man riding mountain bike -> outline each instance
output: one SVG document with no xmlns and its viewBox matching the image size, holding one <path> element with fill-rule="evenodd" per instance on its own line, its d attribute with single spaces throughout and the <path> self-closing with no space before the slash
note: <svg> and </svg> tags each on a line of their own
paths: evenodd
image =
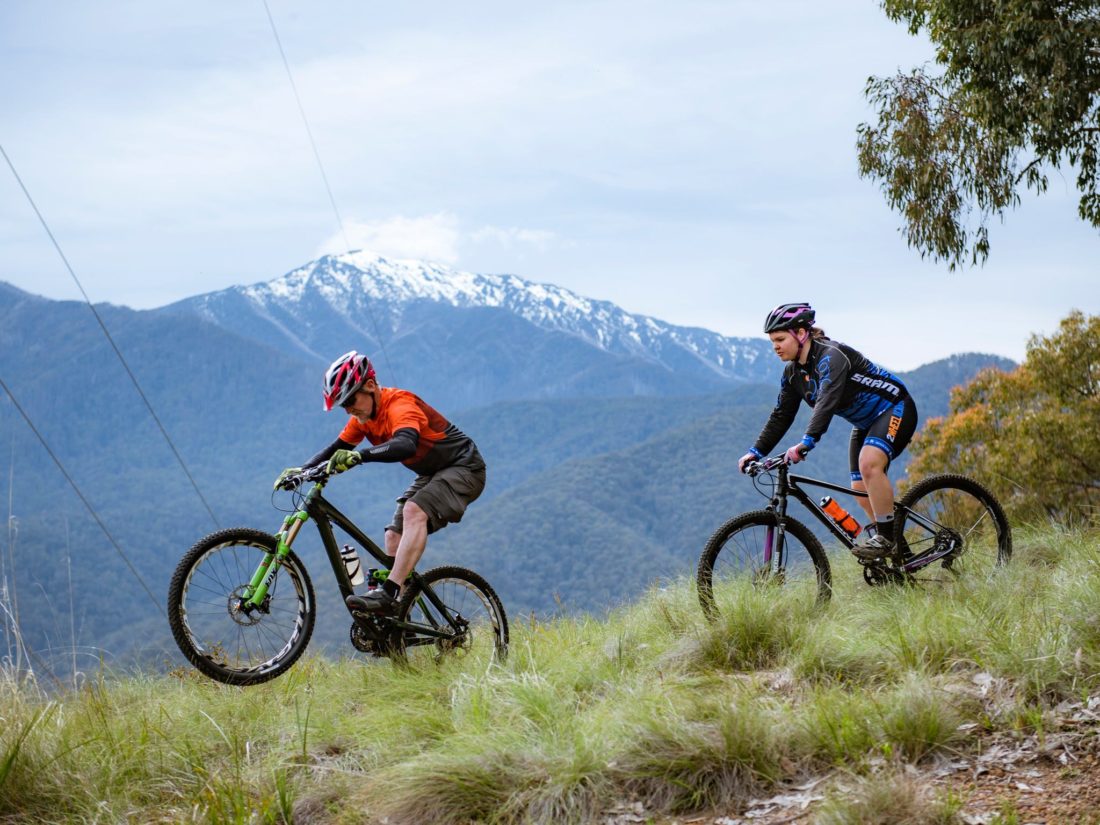
<svg viewBox="0 0 1100 825">
<path fill-rule="evenodd" d="M 379 386 L 374 368 L 368 358 L 352 350 L 339 358 L 326 371 L 323 390 L 325 411 L 340 407 L 350 415 L 338 439 L 310 459 L 303 468 L 308 469 L 326 462 L 329 474 L 342 472 L 366 462 L 401 462 L 418 476 L 399 498 L 392 522 L 385 529 L 385 552 L 395 559 L 387 580 L 364 595 L 348 595 L 346 602 L 350 609 L 388 613 L 394 611 L 403 584 L 425 551 L 427 537 L 452 522 L 460 521 L 468 505 L 479 497 L 485 486 L 486 466 L 473 440 L 417 396 L 407 390 Z M 278 477 L 276 488 L 289 476 L 301 472 L 302 468 L 288 468 Z M 355 449 L 365 439 L 371 447 Z"/>
<path fill-rule="evenodd" d="M 865 533 L 852 552 L 863 561 L 884 557 L 894 549 L 894 490 L 886 473 L 892 460 L 904 450 L 915 431 L 918 418 L 916 406 L 901 380 L 847 345 L 830 340 L 814 323 L 816 313 L 808 303 L 791 303 L 778 306 L 765 319 L 764 332 L 769 335 L 776 355 L 786 363 L 777 403 L 753 447 L 737 462 L 740 470 L 769 453 L 789 429 L 803 400 L 814 410 L 802 440 L 785 451 L 787 461 L 793 465 L 804 459 L 824 435 L 834 414 L 853 423 L 849 451 L 852 489 L 868 492 L 868 496 L 857 500 L 876 525 L 873 537 Z"/>
</svg>

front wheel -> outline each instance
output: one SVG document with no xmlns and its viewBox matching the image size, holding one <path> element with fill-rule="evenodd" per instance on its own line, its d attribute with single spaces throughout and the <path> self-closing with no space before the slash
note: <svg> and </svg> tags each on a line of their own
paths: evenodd
<svg viewBox="0 0 1100 825">
<path fill-rule="evenodd" d="M 709 621 L 715 621 L 721 612 L 722 585 L 746 579 L 757 585 L 797 585 L 809 588 L 818 604 L 827 601 L 831 595 L 831 573 L 825 551 L 820 542 L 804 524 L 789 517 L 781 518 L 770 510 L 757 510 L 740 515 L 723 524 L 708 541 L 699 560 L 696 578 L 699 597 L 703 609 Z"/>
<path fill-rule="evenodd" d="M 313 632 L 316 617 L 313 587 L 304 566 L 292 550 L 282 561 L 262 603 L 253 609 L 241 609 L 243 593 L 264 557 L 277 551 L 276 537 L 253 529 L 237 528 L 215 532 L 197 542 L 179 562 L 170 585 L 168 599 L 168 619 L 175 640 L 186 658 L 203 674 L 222 683 L 245 686 L 264 682 L 285 672 L 302 654 Z"/>
<path fill-rule="evenodd" d="M 943 577 L 944 570 L 957 573 L 964 568 L 976 569 L 1000 566 L 1008 562 L 1012 552 L 1011 530 L 1001 505 L 987 488 L 969 477 L 955 474 L 940 474 L 924 478 L 907 491 L 897 505 L 898 529 L 913 558 L 905 567 L 931 561 L 910 574 L 915 579 Z"/>
<path fill-rule="evenodd" d="M 427 571 L 419 579 L 419 586 L 407 587 L 398 606 L 397 621 L 418 625 L 417 629 L 400 630 L 392 653 L 397 660 L 439 659 L 448 654 L 465 654 L 483 651 L 502 660 L 506 657 L 509 636 L 507 619 L 500 599 L 483 577 L 468 569 L 452 566 L 442 566 Z M 444 610 L 431 598 L 428 589 L 442 605 Z"/>
</svg>

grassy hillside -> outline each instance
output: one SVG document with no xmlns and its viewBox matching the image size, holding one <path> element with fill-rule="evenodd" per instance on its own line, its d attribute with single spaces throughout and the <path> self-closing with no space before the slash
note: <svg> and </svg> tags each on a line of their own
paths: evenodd
<svg viewBox="0 0 1100 825">
<path fill-rule="evenodd" d="M 8 579 L 21 630 L 44 664 L 58 671 L 68 667 L 74 645 L 85 668 L 100 660 L 158 662 L 175 655 L 162 614 L 164 594 L 174 566 L 188 546 L 215 527 L 84 304 L 7 297 L 0 291 L 0 370 L 125 554 L 126 560 L 101 531 L 5 395 L 0 394 L 0 500 L 9 504 L 11 532 L 0 538 L 0 580 Z M 637 597 L 652 582 L 680 575 L 692 565 L 708 535 L 731 514 L 762 502 L 732 467 L 759 430 L 775 397 L 776 385 L 745 385 L 716 395 L 681 397 L 577 398 L 503 402 L 472 410 L 444 410 L 477 440 L 489 464 L 488 488 L 460 525 L 433 538 L 424 566 L 460 560 L 485 574 L 516 613 L 596 610 Z M 283 517 L 270 502 L 270 482 L 284 466 L 300 463 L 337 435 L 342 422 L 319 411 L 316 370 L 303 361 L 194 318 L 102 306 L 103 316 L 223 526 L 245 525 L 274 532 Z M 328 488 L 334 502 L 376 538 L 391 516 L 394 499 L 411 481 L 404 467 L 373 465 L 339 480 Z M 987 356 L 959 356 L 913 371 L 930 402 L 945 404 L 950 386 L 989 361 Z M 847 428 L 838 421 L 806 471 L 845 481 Z M 315 576 L 320 602 L 327 607 L 336 596 L 315 534 L 307 530 L 298 547 Z M 318 641 L 346 645 L 346 619 L 331 611 L 318 628 Z M 414 387 L 435 403 L 439 384 Z"/>
<path fill-rule="evenodd" d="M 733 591 L 730 614 L 715 627 L 703 622 L 692 587 L 682 579 L 606 616 L 533 621 L 516 616 L 509 660 L 495 664 L 480 654 L 409 672 L 381 662 L 308 658 L 275 682 L 249 689 L 224 688 L 185 670 L 166 676 L 89 676 L 78 689 L 0 680 L 0 822 L 596 823 L 625 810 L 639 823 L 697 811 L 736 817 L 755 800 L 814 784 L 816 822 L 960 822 L 976 799 L 923 782 L 931 766 L 970 764 L 1009 744 L 1040 736 L 1053 757 L 1052 743 L 1073 741 L 1079 757 L 1098 734 L 1096 714 L 1066 715 L 1100 700 L 1100 535 L 1047 530 L 1016 532 L 1016 554 L 1007 569 L 973 570 L 953 585 L 927 590 L 865 587 L 849 559 L 834 560 L 836 595 L 819 610 L 798 589 Z M 1021 821 L 1010 803 L 1001 802 L 998 822 Z"/>
</svg>

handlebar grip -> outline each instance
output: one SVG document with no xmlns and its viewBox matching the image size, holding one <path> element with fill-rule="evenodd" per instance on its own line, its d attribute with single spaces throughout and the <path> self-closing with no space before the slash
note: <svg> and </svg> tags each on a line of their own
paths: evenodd
<svg viewBox="0 0 1100 825">
<path fill-rule="evenodd" d="M 785 463 L 785 455 L 780 455 L 761 460 L 749 462 L 745 466 L 743 473 L 753 477 L 763 472 L 771 471 L 781 464 Z"/>
<path fill-rule="evenodd" d="M 278 489 L 292 491 L 297 489 L 307 482 L 321 482 L 327 480 L 329 475 L 324 464 L 320 464 L 309 468 L 304 469 L 295 474 L 288 476 L 279 483 Z"/>
</svg>

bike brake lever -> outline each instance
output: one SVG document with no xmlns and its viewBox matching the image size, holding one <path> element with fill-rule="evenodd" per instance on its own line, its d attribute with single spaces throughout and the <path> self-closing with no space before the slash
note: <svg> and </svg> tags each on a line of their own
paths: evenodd
<svg viewBox="0 0 1100 825">
<path fill-rule="evenodd" d="M 279 486 L 279 489 L 290 491 L 296 490 L 307 482 L 317 482 L 327 480 L 328 474 L 324 468 L 319 466 L 304 471 L 295 475 L 287 477 Z"/>
<path fill-rule="evenodd" d="M 776 456 L 760 461 L 752 462 L 746 466 L 746 473 L 753 478 L 761 473 L 773 470 L 785 461 L 784 456 Z"/>
</svg>

